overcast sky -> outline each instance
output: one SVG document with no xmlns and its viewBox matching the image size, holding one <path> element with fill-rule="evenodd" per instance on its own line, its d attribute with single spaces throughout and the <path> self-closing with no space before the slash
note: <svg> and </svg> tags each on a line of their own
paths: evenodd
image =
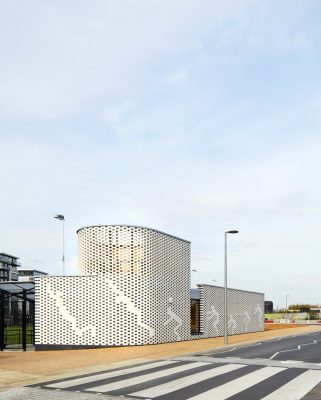
<svg viewBox="0 0 321 400">
<path fill-rule="evenodd" d="M 192 282 L 223 284 L 224 231 L 237 228 L 241 233 L 229 237 L 229 286 L 263 293 L 279 307 L 283 307 L 288 293 L 290 303 L 307 302 L 321 303 L 321 187 L 321 3 L 317 0 L 260 1 L 170 0 L 103 0 L 81 1 L 1 0 L 0 5 L 0 184 L 0 251 L 19 256 L 23 266 L 39 268 L 54 274 L 61 274 L 62 226 L 53 216 L 60 212 L 66 217 L 66 268 L 68 274 L 77 274 L 77 228 L 97 224 L 131 224 L 152 227 L 190 240 L 192 244 Z"/>
</svg>

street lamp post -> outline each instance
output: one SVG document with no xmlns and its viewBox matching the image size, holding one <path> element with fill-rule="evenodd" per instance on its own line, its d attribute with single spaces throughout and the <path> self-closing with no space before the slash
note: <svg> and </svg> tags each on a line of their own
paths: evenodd
<svg viewBox="0 0 321 400">
<path fill-rule="evenodd" d="M 62 221 L 63 225 L 63 253 L 62 257 L 63 271 L 63 276 L 65 276 L 65 248 L 64 231 L 64 227 L 65 217 L 63 215 L 59 214 L 58 214 L 53 217 L 61 221 Z"/>
<path fill-rule="evenodd" d="M 191 271 L 197 273 L 197 270 L 196 269 L 192 269 Z M 196 286 L 198 285 L 196 283 L 192 283 L 192 280 L 191 282 L 192 286 L 194 284 Z"/>
<path fill-rule="evenodd" d="M 224 345 L 228 345 L 228 327 L 227 308 L 227 234 L 236 234 L 240 231 L 235 230 L 225 231 L 225 242 L 224 263 Z"/>
<path fill-rule="evenodd" d="M 286 323 L 288 323 L 288 310 L 287 299 L 289 296 L 287 293 L 286 298 Z"/>
</svg>

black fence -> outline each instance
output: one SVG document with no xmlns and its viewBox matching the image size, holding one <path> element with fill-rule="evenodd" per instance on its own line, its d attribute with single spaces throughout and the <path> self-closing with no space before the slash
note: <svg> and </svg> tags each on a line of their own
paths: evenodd
<svg viewBox="0 0 321 400">
<path fill-rule="evenodd" d="M 0 290 L 0 350 L 9 349 L 21 349 L 26 350 L 28 345 L 34 345 L 34 317 L 35 309 L 33 300 L 27 299 L 26 293 L 22 292 L 21 296 L 19 295 L 13 295 L 7 292 Z"/>
<path fill-rule="evenodd" d="M 22 346 L 23 342 L 22 332 L 22 328 L 21 327 L 11 326 L 5 326 L 4 329 L 4 346 L 5 348 L 16 347 Z M 27 326 L 26 333 L 26 344 L 30 345 L 34 344 L 34 331 L 32 326 Z"/>
</svg>

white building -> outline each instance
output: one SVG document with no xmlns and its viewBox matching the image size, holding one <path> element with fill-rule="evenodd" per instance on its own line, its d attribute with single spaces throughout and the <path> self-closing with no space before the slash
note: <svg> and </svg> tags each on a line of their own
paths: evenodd
<svg viewBox="0 0 321 400">
<path fill-rule="evenodd" d="M 18 280 L 17 269 L 20 265 L 19 261 L 18 263 L 19 258 L 15 256 L 10 255 L 6 253 L 0 253 L 0 282 L 3 281 L 16 281 Z"/>
<path fill-rule="evenodd" d="M 34 281 L 35 279 L 35 277 L 46 276 L 48 275 L 48 273 L 32 268 L 22 267 L 18 267 L 18 281 Z"/>
<path fill-rule="evenodd" d="M 36 277 L 36 350 L 46 349 L 136 345 L 163 343 L 223 335 L 223 292 L 223 288 L 207 285 L 199 285 L 199 333 L 191 335 L 190 288 L 190 242 L 156 230 L 143 227 L 118 225 L 87 226 L 78 230 L 79 264 L 81 275 L 65 277 Z M 263 330 L 264 318 L 263 319 L 264 299 L 263 294 L 229 289 L 228 294 L 229 302 L 228 317 L 230 334 L 258 331 Z"/>
</svg>

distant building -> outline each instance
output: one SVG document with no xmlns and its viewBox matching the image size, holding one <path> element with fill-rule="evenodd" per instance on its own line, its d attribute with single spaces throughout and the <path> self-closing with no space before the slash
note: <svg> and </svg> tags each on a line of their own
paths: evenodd
<svg viewBox="0 0 321 400">
<path fill-rule="evenodd" d="M 21 268 L 18 268 L 18 280 L 21 281 L 34 281 L 35 279 L 35 277 L 44 276 L 48 275 L 48 273 L 35 269 L 23 267 L 19 267 Z"/>
<path fill-rule="evenodd" d="M 273 313 L 273 302 L 271 301 L 264 301 L 264 313 L 266 314 Z"/>
<path fill-rule="evenodd" d="M 17 268 L 21 265 L 18 261 L 19 258 L 5 253 L 0 253 L 0 282 L 7 281 L 18 281 L 18 277 Z"/>
<path fill-rule="evenodd" d="M 316 314 L 321 313 L 321 308 L 319 307 L 302 307 L 304 308 L 300 308 L 300 313 L 305 313 L 303 312 L 308 313 L 314 313 Z"/>
</svg>

